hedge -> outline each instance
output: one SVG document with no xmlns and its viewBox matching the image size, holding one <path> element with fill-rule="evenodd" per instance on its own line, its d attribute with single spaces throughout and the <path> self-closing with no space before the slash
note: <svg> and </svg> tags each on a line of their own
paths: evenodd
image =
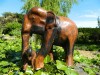
<svg viewBox="0 0 100 75">
<path fill-rule="evenodd" d="M 82 43 L 80 44 L 85 43 L 93 43 L 100 44 L 100 28 L 78 28 L 78 32 L 79 32 L 78 36 L 77 43 Z"/>
</svg>

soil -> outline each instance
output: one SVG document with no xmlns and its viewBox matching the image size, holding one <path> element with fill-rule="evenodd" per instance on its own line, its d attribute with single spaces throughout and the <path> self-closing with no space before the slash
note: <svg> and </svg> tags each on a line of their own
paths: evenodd
<svg viewBox="0 0 100 75">
<path fill-rule="evenodd" d="M 100 52 L 94 51 L 90 51 L 82 50 L 78 50 L 78 51 L 82 56 L 87 57 L 90 59 L 95 58 L 98 53 L 99 55 Z"/>
<path fill-rule="evenodd" d="M 100 52 L 94 51 L 88 51 L 82 50 L 78 50 L 78 51 L 81 55 L 90 59 L 95 58 L 96 58 L 96 55 L 100 53 Z M 79 74 L 80 75 L 89 75 L 83 70 L 82 66 L 84 65 L 80 63 L 77 63 L 75 67 L 75 69 Z M 97 75 L 99 75 L 98 73 Z"/>
</svg>

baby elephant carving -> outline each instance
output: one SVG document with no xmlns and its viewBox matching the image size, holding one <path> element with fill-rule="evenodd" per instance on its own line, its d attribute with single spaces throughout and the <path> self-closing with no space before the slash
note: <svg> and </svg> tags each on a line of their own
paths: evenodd
<svg viewBox="0 0 100 75">
<path fill-rule="evenodd" d="M 35 50 L 32 50 L 32 47 L 29 47 L 28 50 L 22 55 L 22 57 L 24 60 L 23 60 L 23 63 L 24 65 L 23 65 L 23 70 L 26 70 L 27 69 L 28 63 L 29 65 L 32 65 L 32 68 L 34 69 L 34 62 L 35 62 L 36 54 Z M 24 58 L 25 58 L 25 59 Z"/>
<path fill-rule="evenodd" d="M 33 7 L 28 13 L 24 15 L 24 19 L 22 27 L 22 55 L 23 65 L 23 69 L 24 71 L 27 67 L 29 61 L 31 60 L 31 64 L 36 70 L 40 69 L 44 67 L 44 62 L 43 64 L 44 59 L 47 54 L 51 54 L 50 55 L 52 58 L 53 59 L 52 49 L 53 45 L 55 45 L 63 47 L 63 48 L 65 52 L 65 54 L 66 58 L 65 56 L 66 65 L 71 66 L 73 65 L 73 53 L 75 41 L 77 39 L 78 31 L 78 30 L 74 22 L 69 19 L 69 18 L 61 16 L 57 16 L 51 11 L 47 11 L 41 8 L 37 7 Z M 31 50 L 29 50 L 29 40 L 31 36 L 33 33 L 36 34 L 37 34 L 41 35 L 43 40 L 42 39 L 42 43 L 41 48 L 37 54 L 35 54 L 37 53 Z"/>
</svg>

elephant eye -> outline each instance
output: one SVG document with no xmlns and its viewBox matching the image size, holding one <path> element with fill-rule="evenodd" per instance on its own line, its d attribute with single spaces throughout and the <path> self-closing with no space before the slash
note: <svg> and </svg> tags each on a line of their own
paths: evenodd
<svg viewBox="0 0 100 75">
<path fill-rule="evenodd" d="M 52 17 L 47 17 L 46 22 L 48 24 L 53 23 L 54 22 L 54 18 Z"/>
</svg>

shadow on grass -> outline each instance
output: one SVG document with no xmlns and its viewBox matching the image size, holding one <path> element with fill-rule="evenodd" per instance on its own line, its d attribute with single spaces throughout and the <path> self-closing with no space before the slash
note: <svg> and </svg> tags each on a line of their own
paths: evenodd
<svg viewBox="0 0 100 75">
<path fill-rule="evenodd" d="M 8 50 L 10 51 L 5 51 L 4 54 L 5 54 L 5 58 L 0 59 L 1 63 L 1 65 L 0 65 L 2 70 L 1 69 L 0 71 L 1 71 L 3 72 L 1 73 L 6 73 L 10 71 L 10 70 L 13 71 L 22 71 L 22 64 L 21 51 L 16 52 L 13 50 Z M 2 69 L 4 69 L 8 69 L 5 71 Z"/>
</svg>

